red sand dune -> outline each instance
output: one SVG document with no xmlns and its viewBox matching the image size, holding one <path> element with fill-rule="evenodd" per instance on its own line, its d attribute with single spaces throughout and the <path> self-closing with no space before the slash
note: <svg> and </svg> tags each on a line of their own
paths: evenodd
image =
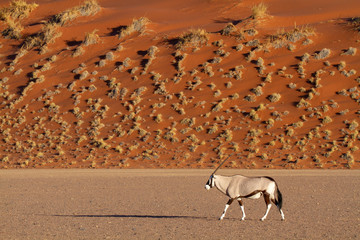
<svg viewBox="0 0 360 240">
<path fill-rule="evenodd" d="M 27 17 L 11 19 L 24 27 L 18 39 L 12 39 L 5 33 L 9 23 L 5 18 L 0 21 L 0 27 L 4 36 L 0 38 L 0 99 L 1 125 L 0 168 L 207 168 L 217 164 L 220 159 L 231 153 L 236 153 L 225 166 L 235 168 L 359 168 L 359 139 L 360 65 L 358 49 L 360 41 L 358 13 L 360 1 L 295 1 L 291 3 L 283 0 L 265 1 L 268 14 L 256 18 L 252 8 L 261 1 L 204 0 L 170 1 L 98 1 L 100 11 L 83 16 L 74 8 L 84 3 L 63 0 L 53 2 L 36 0 L 37 6 Z M 52 41 L 46 41 L 25 51 L 23 46 L 31 37 L 44 35 L 43 27 L 51 22 L 55 15 L 63 13 L 69 9 L 75 10 L 75 18 L 62 24 L 55 22 Z M 150 19 L 149 23 L 120 39 L 120 33 L 135 20 L 143 17 Z M 83 45 L 86 34 L 95 31 L 94 35 L 98 42 L 88 46 Z M 192 29 L 204 29 L 198 35 L 184 35 Z M 229 23 L 233 24 L 230 32 L 222 31 Z M 8 8 L 10 3 L 1 1 L 2 9 Z M 149 49 L 157 49 L 153 55 Z M 82 49 L 77 57 L 73 54 Z"/>
</svg>

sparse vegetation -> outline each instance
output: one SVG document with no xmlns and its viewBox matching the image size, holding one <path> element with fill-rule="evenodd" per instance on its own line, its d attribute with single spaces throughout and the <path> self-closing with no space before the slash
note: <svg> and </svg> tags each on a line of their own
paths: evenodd
<svg viewBox="0 0 360 240">
<path fill-rule="evenodd" d="M 183 34 L 176 39 L 177 42 L 175 46 L 178 49 L 189 47 L 199 47 L 208 43 L 209 39 L 209 35 L 206 30 L 202 29 L 192 29 L 185 33 Z"/>
<path fill-rule="evenodd" d="M 275 48 L 288 47 L 292 44 L 290 43 L 295 43 L 300 40 L 304 39 L 308 39 L 310 36 L 314 36 L 315 34 L 315 30 L 313 27 L 307 26 L 302 26 L 300 27 L 296 26 L 292 29 L 287 31 L 284 29 L 279 30 L 276 34 L 268 36 L 267 41 Z"/>
<path fill-rule="evenodd" d="M 182 167 L 212 167 L 231 152 L 236 153 L 226 166 L 240 168 L 359 168 L 359 117 L 360 79 L 357 68 L 357 41 L 347 41 L 343 35 L 330 36 L 320 31 L 317 39 L 314 28 L 306 25 L 283 29 L 269 36 L 269 24 L 258 25 L 268 16 L 268 7 L 262 3 L 253 7 L 251 17 L 235 20 L 227 19 L 222 29 L 213 29 L 219 24 L 212 24 L 210 28 L 191 29 L 178 36 L 154 23 L 149 30 L 150 21 L 146 17 L 129 20 L 129 25 L 111 28 L 101 25 L 104 15 L 94 18 L 84 18 L 102 10 L 96 1 L 87 1 L 53 16 L 32 18 L 38 11 L 29 10 L 27 2 L 11 1 L 10 6 L 23 2 L 25 8 L 12 16 L 9 5 L 0 10 L 3 39 L 0 44 L 4 56 L 0 62 L 0 135 L 3 143 L 0 148 L 0 168 L 71 168 Z M 320 40 L 331 39 L 331 52 Z M 313 42 L 319 48 L 319 52 L 304 45 Z M 340 31 L 342 26 L 335 25 Z"/>
</svg>

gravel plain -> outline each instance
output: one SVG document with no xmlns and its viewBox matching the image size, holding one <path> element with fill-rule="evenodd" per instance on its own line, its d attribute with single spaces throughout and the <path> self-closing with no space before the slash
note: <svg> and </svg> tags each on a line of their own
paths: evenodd
<svg viewBox="0 0 360 240">
<path fill-rule="evenodd" d="M 218 220 L 228 199 L 216 189 L 206 191 L 204 186 L 212 170 L 83 170 L 79 169 L 63 170 L 0 170 L 0 239 L 202 239 L 231 239 L 235 238 L 252 239 L 359 239 L 360 209 L 360 170 L 220 170 L 218 174 L 227 175 L 240 174 L 252 176 L 268 175 L 277 181 L 284 198 L 283 208 L 286 220 L 282 221 L 276 207 L 272 208 L 265 222 L 258 221 L 266 211 L 263 199 L 244 201 L 247 217 L 246 221 L 241 221 L 241 212 L 238 204 L 231 205 L 224 220 Z"/>
</svg>

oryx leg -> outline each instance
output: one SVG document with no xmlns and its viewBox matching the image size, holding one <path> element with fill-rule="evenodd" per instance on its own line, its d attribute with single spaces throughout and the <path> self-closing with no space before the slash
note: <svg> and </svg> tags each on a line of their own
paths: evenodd
<svg viewBox="0 0 360 240">
<path fill-rule="evenodd" d="M 243 204 L 240 198 L 237 199 L 241 209 L 242 213 L 242 220 L 241 218 L 242 221 L 245 220 L 245 216 L 246 217 Z"/>
<path fill-rule="evenodd" d="M 281 216 L 282 219 L 280 220 L 284 221 L 285 220 L 283 211 L 280 209 L 279 209 Z"/>
<path fill-rule="evenodd" d="M 270 196 L 269 194 L 265 193 L 264 194 L 264 199 L 267 206 L 266 212 L 265 214 L 261 219 L 261 221 L 264 221 L 266 218 L 268 214 L 271 207 Z"/>
<path fill-rule="evenodd" d="M 225 216 L 227 210 L 234 200 L 235 199 L 229 199 L 229 200 L 225 206 L 224 212 L 223 213 L 219 219 L 220 220 L 222 220 Z"/>
<path fill-rule="evenodd" d="M 285 221 L 283 220 L 285 220 L 284 214 L 282 210 L 283 209 L 280 209 L 278 205 L 276 203 L 275 199 L 273 198 L 271 198 L 271 200 L 274 204 L 275 205 L 277 206 L 280 213 L 281 215 L 281 220 Z"/>
</svg>

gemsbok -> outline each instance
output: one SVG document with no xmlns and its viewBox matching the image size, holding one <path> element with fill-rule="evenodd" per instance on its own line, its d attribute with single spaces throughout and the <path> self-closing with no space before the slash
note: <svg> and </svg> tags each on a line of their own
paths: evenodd
<svg viewBox="0 0 360 240">
<path fill-rule="evenodd" d="M 281 219 L 285 220 L 283 211 L 282 210 L 282 195 L 279 189 L 277 184 L 273 178 L 269 177 L 248 177 L 240 175 L 228 176 L 214 175 L 221 166 L 228 158 L 219 165 L 211 175 L 208 180 L 205 186 L 206 189 L 209 190 L 215 186 L 218 190 L 228 196 L 229 198 L 228 202 L 226 203 L 224 211 L 219 220 L 222 220 L 225 216 L 227 210 L 234 200 L 237 200 L 240 206 L 243 215 L 241 220 L 245 220 L 245 216 L 246 217 L 242 200 L 243 198 L 256 199 L 260 198 L 263 194 L 267 208 L 265 214 L 261 219 L 261 222 L 265 220 L 268 214 L 271 207 L 271 202 L 273 202 L 277 207 L 281 215 Z"/>
</svg>

